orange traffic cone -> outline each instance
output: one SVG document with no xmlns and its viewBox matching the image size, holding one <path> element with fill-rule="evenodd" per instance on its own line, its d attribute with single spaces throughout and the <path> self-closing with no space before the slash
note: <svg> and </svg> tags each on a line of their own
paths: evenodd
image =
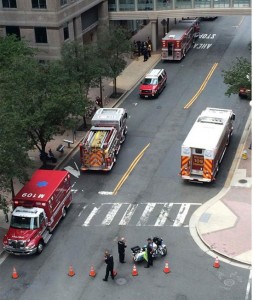
<svg viewBox="0 0 253 300">
<path fill-rule="evenodd" d="M 90 271 L 89 276 L 94 277 L 96 276 L 96 273 L 94 269 L 93 264 L 90 269 Z"/>
<path fill-rule="evenodd" d="M 137 268 L 136 267 L 134 263 L 132 271 L 132 276 L 137 276 L 138 274 Z"/>
<path fill-rule="evenodd" d="M 220 266 L 219 260 L 217 256 L 213 265 L 214 268 L 219 268 Z"/>
<path fill-rule="evenodd" d="M 167 274 L 168 273 L 170 273 L 170 269 L 168 263 L 168 261 L 165 262 L 165 268 L 164 266 L 163 272 Z"/>
<path fill-rule="evenodd" d="M 14 266 L 13 268 L 12 277 L 13 279 L 17 279 L 19 276 Z"/>
<path fill-rule="evenodd" d="M 69 276 L 73 277 L 75 274 L 75 273 L 72 266 L 69 266 L 68 276 Z"/>
</svg>

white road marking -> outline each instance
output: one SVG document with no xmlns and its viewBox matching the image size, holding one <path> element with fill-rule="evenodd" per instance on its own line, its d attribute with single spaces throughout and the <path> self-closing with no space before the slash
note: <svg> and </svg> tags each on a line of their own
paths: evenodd
<svg viewBox="0 0 253 300">
<path fill-rule="evenodd" d="M 119 225 L 128 225 L 129 222 L 135 211 L 138 206 L 138 204 L 133 204 L 135 205 L 130 204 L 129 205 L 120 222 L 119 221 Z"/>
<path fill-rule="evenodd" d="M 2 264 L 9 255 L 9 254 L 5 252 L 3 253 L 2 254 L 0 260 L 0 264 Z"/>
<path fill-rule="evenodd" d="M 78 217 L 80 217 L 82 213 L 87 207 L 87 205 L 86 205 L 81 209 L 83 210 L 79 213 Z"/>
<path fill-rule="evenodd" d="M 82 226 L 89 226 L 90 223 L 93 217 L 98 213 L 102 206 L 102 204 L 99 208 L 95 207 L 94 207 L 92 211 L 89 215 L 86 220 L 83 224 Z"/>
<path fill-rule="evenodd" d="M 113 204 L 111 209 L 110 210 L 107 214 L 105 218 L 102 223 L 102 225 L 110 225 L 110 224 L 120 208 L 122 204 L 118 203 L 114 203 L 116 204 Z"/>
<path fill-rule="evenodd" d="M 146 224 L 151 213 L 155 207 L 156 205 L 156 203 L 148 203 L 146 206 L 144 211 L 140 219 L 136 225 L 137 226 L 142 226 Z"/>
<path fill-rule="evenodd" d="M 169 213 L 173 205 L 173 203 L 166 203 L 165 202 L 164 207 L 161 211 L 159 216 L 158 217 L 154 226 L 163 226 L 165 223 L 169 215 Z"/>
<path fill-rule="evenodd" d="M 248 300 L 250 295 L 251 284 L 252 270 L 250 270 L 249 277 L 247 285 L 246 290 L 245 300 Z"/>
<path fill-rule="evenodd" d="M 69 172 L 69 173 L 77 178 L 79 178 L 80 174 L 80 173 L 79 169 L 78 171 L 73 168 L 74 167 L 68 166 L 64 168 L 65 170 Z"/>
<path fill-rule="evenodd" d="M 182 226 L 182 225 L 189 210 L 190 206 L 191 205 L 187 203 L 183 203 L 180 208 L 179 212 L 173 224 L 173 226 L 177 227 Z"/>
<path fill-rule="evenodd" d="M 113 193 L 114 192 L 104 191 L 99 191 L 98 194 L 103 195 L 112 195 Z"/>
<path fill-rule="evenodd" d="M 76 192 L 77 194 L 78 189 L 71 189 L 71 192 L 75 194 Z"/>
</svg>

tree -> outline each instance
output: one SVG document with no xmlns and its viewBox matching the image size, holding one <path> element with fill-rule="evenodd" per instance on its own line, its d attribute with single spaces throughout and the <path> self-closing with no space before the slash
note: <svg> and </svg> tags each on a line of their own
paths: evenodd
<svg viewBox="0 0 253 300">
<path fill-rule="evenodd" d="M 57 134 L 68 128 L 73 128 L 73 121 L 79 114 L 83 108 L 80 95 L 76 85 L 73 81 L 69 82 L 69 76 L 67 76 L 63 67 L 59 62 L 49 62 L 45 65 L 40 64 L 36 59 L 29 57 L 25 57 L 13 61 L 10 65 L 8 70 L 5 70 L 5 75 L 0 84 L 1 109 L 4 116 L 10 116 L 9 121 L 16 125 L 16 128 L 25 133 L 29 148 L 38 147 L 36 148 L 44 154 L 47 143 Z"/>
<path fill-rule="evenodd" d="M 86 127 L 86 120 L 85 116 L 88 112 L 89 103 L 88 94 L 91 87 L 98 86 L 100 78 L 104 73 L 102 65 L 98 61 L 97 49 L 93 44 L 83 45 L 75 41 L 73 42 L 64 44 L 62 51 L 62 63 L 65 69 L 65 72 L 69 75 L 69 80 L 74 82 L 79 90 L 79 94 L 82 99 L 83 107 L 83 117 L 84 127 Z"/>
<path fill-rule="evenodd" d="M 118 28 L 113 28 L 104 32 L 103 35 L 99 37 L 98 42 L 98 46 L 99 60 L 104 62 L 103 63 L 105 71 L 105 77 L 113 78 L 113 97 L 117 97 L 117 84 L 116 80 L 117 76 L 119 76 L 126 66 L 126 62 L 125 57 L 126 54 L 131 53 L 131 43 L 129 39 L 129 35 L 128 31 L 121 27 L 116 27 Z"/>
<path fill-rule="evenodd" d="M 236 62 L 230 67 L 230 69 L 222 71 L 224 78 L 224 83 L 228 85 L 228 88 L 225 94 L 229 96 L 232 94 L 238 94 L 239 90 L 243 87 L 244 88 L 251 89 L 251 64 L 246 58 L 240 57 L 241 58 L 236 58 Z"/>
</svg>

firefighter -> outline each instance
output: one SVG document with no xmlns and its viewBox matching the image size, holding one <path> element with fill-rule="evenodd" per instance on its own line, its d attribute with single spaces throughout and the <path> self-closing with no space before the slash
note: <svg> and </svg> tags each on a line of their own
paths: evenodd
<svg viewBox="0 0 253 300">
<path fill-rule="evenodd" d="M 125 248 L 127 247 L 126 242 L 124 237 L 122 237 L 118 242 L 118 247 L 119 259 L 120 263 L 125 263 Z"/>
<path fill-rule="evenodd" d="M 106 270 L 105 278 L 103 278 L 103 281 L 108 281 L 108 278 L 110 272 L 111 274 L 111 278 L 114 279 L 114 273 L 113 269 L 114 267 L 114 263 L 113 256 L 108 252 L 110 251 L 105 251 L 105 256 L 104 258 L 106 265 L 107 263 Z"/>
</svg>

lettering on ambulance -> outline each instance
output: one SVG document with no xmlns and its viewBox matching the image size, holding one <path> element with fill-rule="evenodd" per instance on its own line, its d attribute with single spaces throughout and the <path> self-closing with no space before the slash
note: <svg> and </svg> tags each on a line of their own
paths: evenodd
<svg viewBox="0 0 253 300">
<path fill-rule="evenodd" d="M 45 197 L 45 194 L 39 194 L 39 195 L 31 193 L 24 193 L 23 192 L 22 197 L 27 198 L 37 198 L 35 197 L 40 198 L 41 198 L 41 199 Z"/>
</svg>

